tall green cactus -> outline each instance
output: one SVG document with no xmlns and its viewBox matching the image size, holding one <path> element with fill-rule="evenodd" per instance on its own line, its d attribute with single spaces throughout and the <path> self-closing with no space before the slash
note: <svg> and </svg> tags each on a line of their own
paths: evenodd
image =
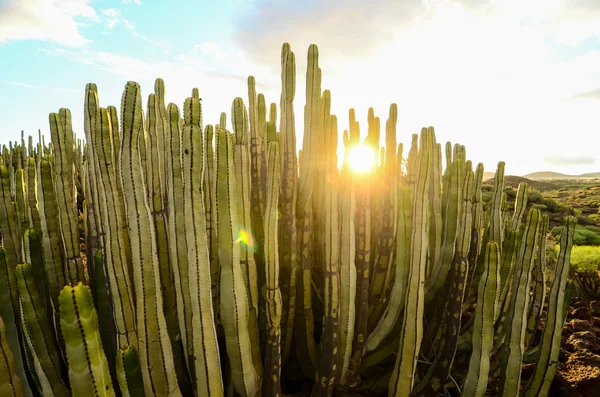
<svg viewBox="0 0 600 397">
<path fill-rule="evenodd" d="M 248 297 L 240 263 L 240 247 L 237 241 L 239 235 L 237 215 L 237 204 L 235 198 L 236 193 L 233 175 L 233 151 L 232 138 L 228 130 L 218 129 L 216 133 L 217 143 L 217 169 L 216 173 L 217 193 L 216 207 L 219 248 L 218 253 L 220 272 L 220 294 L 223 298 L 219 300 L 219 308 L 224 329 L 228 356 L 231 362 L 232 380 L 236 392 L 244 397 L 256 395 L 260 389 L 260 376 L 252 359 L 252 348 L 250 342 L 250 330 Z"/>
<path fill-rule="evenodd" d="M 414 189 L 413 222 L 411 244 L 411 262 L 407 280 L 408 284 L 406 302 L 404 306 L 403 326 L 400 337 L 401 341 L 395 367 L 391 377 L 388 395 L 396 397 L 409 395 L 413 385 L 417 359 L 419 354 L 422 338 L 423 329 L 420 321 L 424 310 L 424 282 L 427 251 L 428 231 L 427 224 L 429 184 L 429 170 L 427 166 L 429 153 L 424 148 L 419 154 Z"/>
<path fill-rule="evenodd" d="M 281 325 L 283 304 L 281 291 L 279 286 L 280 272 L 280 257 L 278 247 L 278 210 L 279 188 L 281 176 L 278 142 L 271 142 L 268 147 L 267 156 L 267 187 L 265 219 L 265 264 L 266 284 L 264 289 L 267 317 L 267 340 L 265 346 L 264 359 L 266 372 L 263 378 L 263 394 L 271 396 L 278 396 L 281 392 Z"/>
<path fill-rule="evenodd" d="M 75 395 L 115 396 L 107 360 L 103 349 L 98 330 L 98 317 L 93 302 L 90 290 L 80 282 L 73 287 L 68 285 L 63 288 L 59 297 L 61 324 L 61 328 L 66 344 L 66 353 L 69 366 L 69 376 L 71 391 Z"/>
<path fill-rule="evenodd" d="M 172 396 L 181 396 L 175 372 L 170 340 L 161 336 L 167 335 L 167 327 L 163 309 L 163 298 L 160 292 L 160 275 L 154 229 L 144 184 L 142 163 L 140 149 L 144 144 L 141 134 L 144 130 L 140 88 L 137 83 L 128 82 L 123 93 L 121 109 L 122 130 L 121 151 L 121 180 L 127 217 L 138 221 L 127 223 L 131 240 L 132 258 L 134 265 L 134 281 L 136 301 L 136 320 L 140 361 L 144 382 L 144 389 L 147 396 L 159 395 Z"/>
<path fill-rule="evenodd" d="M 187 246 L 187 257 L 178 257 L 179 276 L 182 280 L 182 294 L 190 299 L 186 307 L 191 315 L 191 335 L 187 335 L 188 352 L 192 354 L 187 361 L 196 383 L 196 389 L 199 393 L 218 396 L 223 395 L 223 386 L 220 371 L 220 360 L 218 349 L 212 298 L 210 272 L 210 262 L 202 188 L 202 179 L 196 178 L 204 172 L 205 156 L 203 145 L 201 106 L 199 99 L 187 98 L 184 105 L 184 127 L 181 136 L 181 154 L 183 174 L 183 223 L 185 239 L 184 246 L 178 246 L 179 251 Z M 169 104 L 169 111 L 171 126 L 171 138 L 176 143 L 179 132 L 175 129 L 179 114 L 175 105 Z M 173 157 L 172 171 L 176 170 L 177 157 Z M 175 184 L 177 175 L 173 175 L 173 182 Z M 178 152 L 173 148 L 173 156 Z M 187 258 L 187 264 L 181 261 Z M 176 211 L 175 216 L 181 215 Z M 183 269 L 187 270 L 184 274 Z"/>
<path fill-rule="evenodd" d="M 7 342 L 5 327 L 4 321 L 0 315 L 0 347 L 2 354 L 0 357 L 0 394 L 4 396 L 20 397 L 24 396 L 23 385 L 16 371 L 14 357 Z"/>
</svg>

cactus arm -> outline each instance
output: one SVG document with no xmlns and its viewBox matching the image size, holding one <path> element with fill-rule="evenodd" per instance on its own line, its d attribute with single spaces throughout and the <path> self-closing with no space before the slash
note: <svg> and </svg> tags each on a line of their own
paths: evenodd
<svg viewBox="0 0 600 397">
<path fill-rule="evenodd" d="M 180 388 L 183 394 L 188 394 L 192 392 L 192 388 L 187 369 L 184 350 L 180 335 L 178 315 L 178 311 L 173 271 L 173 267 L 169 245 L 167 218 L 163 193 L 164 175 L 163 163 L 164 151 L 161 152 L 164 132 L 159 100 L 157 94 L 153 93 L 148 96 L 147 116 L 146 153 L 146 187 L 148 195 L 148 202 L 151 212 L 151 216 L 154 227 L 160 278 L 160 290 L 163 296 L 163 309 L 167 326 L 167 331 L 170 339 L 174 363 Z"/>
<path fill-rule="evenodd" d="M 54 187 L 55 191 L 64 252 L 65 274 L 71 283 L 81 281 L 87 283 L 80 254 L 79 235 L 79 229 L 77 217 L 75 178 L 73 152 L 73 133 L 71 125 L 71 115 L 69 110 L 63 108 L 57 113 L 50 113 L 49 120 L 52 139 L 56 149 L 56 155 L 54 164 L 55 172 Z"/>
<path fill-rule="evenodd" d="M 184 125 L 181 141 L 181 146 L 183 185 L 183 210 L 187 252 L 188 291 L 183 291 L 191 296 L 190 307 L 192 311 L 191 324 L 192 335 L 188 335 L 192 344 L 196 386 L 198 392 L 208 396 L 223 396 L 223 389 L 213 307 L 210 273 L 210 263 L 204 206 L 202 184 L 202 176 L 204 171 L 205 157 L 203 146 L 202 115 L 200 99 L 187 98 L 184 105 Z M 178 116 L 177 108 L 173 105 L 170 111 L 171 124 L 174 128 Z"/>
<path fill-rule="evenodd" d="M 510 227 L 513 230 L 517 230 L 525 213 L 527 208 L 528 188 L 528 184 L 524 182 L 520 182 L 518 188 L 517 195 L 515 201 L 515 206 L 513 216 L 511 220 Z"/>
<path fill-rule="evenodd" d="M 408 281 L 407 293 L 398 353 L 390 383 L 388 396 L 393 397 L 408 396 L 412 389 L 415 370 L 421 344 L 423 330 L 422 319 L 424 307 L 424 280 L 426 263 L 428 230 L 427 229 L 428 206 L 429 170 L 427 166 L 429 153 L 423 150 L 418 159 L 418 168 L 416 172 L 416 180 L 413 209 L 413 224 L 411 244 L 411 260 Z"/>
<path fill-rule="evenodd" d="M 252 350 L 249 331 L 248 308 L 248 300 L 239 259 L 240 255 L 235 226 L 237 222 L 237 207 L 234 175 L 232 138 L 228 131 L 219 129 L 217 133 L 217 172 L 216 176 L 217 192 L 216 208 L 219 246 L 218 255 L 221 272 L 220 281 L 220 295 L 224 297 L 220 301 L 220 308 L 221 318 L 224 330 L 228 356 L 230 360 L 232 375 L 232 380 L 235 390 L 244 397 L 256 395 L 260 388 L 258 375 L 252 359 Z"/>
<path fill-rule="evenodd" d="M 467 171 L 465 181 L 462 187 L 461 201 L 461 217 L 458 222 L 457 230 L 456 249 L 452 264 L 451 278 L 447 282 L 447 291 L 444 295 L 445 306 L 438 339 L 434 340 L 430 347 L 439 349 L 435 354 L 435 358 L 425 375 L 412 392 L 417 395 L 428 396 L 436 396 L 439 391 L 449 376 L 456 351 L 461 326 L 462 304 L 464 296 L 466 277 L 468 270 L 467 256 L 470 243 L 471 231 L 471 203 L 474 180 L 474 175 L 472 171 Z"/>
<path fill-rule="evenodd" d="M 546 261 L 545 256 L 547 231 L 548 231 L 549 218 L 547 214 L 543 214 L 541 228 L 537 245 L 537 253 L 532 272 L 532 280 L 533 292 L 531 302 L 528 311 L 528 319 L 525 340 L 525 346 L 528 348 L 538 327 L 538 323 L 541 316 L 546 296 Z"/>
<path fill-rule="evenodd" d="M 17 266 L 15 271 L 18 287 L 22 321 L 27 342 L 27 346 L 32 355 L 35 372 L 40 382 L 44 395 L 55 396 L 70 396 L 71 394 L 61 378 L 61 361 L 50 328 L 46 311 L 34 282 L 33 270 L 30 264 L 26 263 Z"/>
<path fill-rule="evenodd" d="M 500 244 L 503 242 L 502 228 L 503 223 L 502 220 L 502 214 L 501 210 L 502 204 L 502 198 L 504 186 L 504 175 L 505 163 L 501 161 L 498 164 L 494 179 L 495 183 L 494 191 L 491 203 L 491 209 L 489 241 L 495 241 Z"/>
<path fill-rule="evenodd" d="M 98 197 L 96 208 L 102 216 L 101 222 L 104 233 L 104 264 L 113 308 L 118 348 L 131 344 L 137 347 L 137 336 L 135 332 L 135 308 L 132 282 L 128 270 L 130 264 L 127 249 L 129 245 L 127 237 L 121 225 L 123 224 L 119 194 L 120 187 L 114 177 L 115 173 L 114 167 L 115 159 L 113 152 L 112 131 L 112 125 L 109 113 L 105 108 L 98 109 L 94 118 L 96 124 L 91 133 L 94 157 L 96 161 L 96 178 Z"/>
<path fill-rule="evenodd" d="M 9 347 L 5 332 L 5 326 L 2 318 L 0 315 L 0 395 L 8 397 L 22 397 L 26 394 L 24 394 L 22 382 L 17 374 L 13 355 Z"/>
<path fill-rule="evenodd" d="M 87 213 L 93 225 L 88 230 L 88 248 L 88 256 L 92 256 L 99 249 L 103 247 L 101 239 L 102 231 L 102 222 L 103 218 L 100 214 L 101 208 L 99 208 L 100 199 L 98 190 L 99 182 L 97 179 L 99 176 L 95 169 L 96 159 L 96 155 L 94 145 L 94 141 L 99 135 L 96 130 L 98 124 L 95 118 L 98 116 L 99 102 L 97 88 L 96 84 L 88 83 L 85 90 L 84 115 L 84 129 L 86 141 L 88 142 L 87 158 L 88 184 L 89 189 L 86 196 Z"/>
<path fill-rule="evenodd" d="M 145 397 L 142 376 L 139 361 L 135 349 L 131 346 L 120 348 L 117 354 L 116 365 L 116 372 L 120 390 L 124 397 Z"/>
<path fill-rule="evenodd" d="M 248 143 L 249 139 L 248 114 L 242 99 L 237 97 L 232 104 L 232 122 L 235 140 L 234 155 L 235 178 L 237 195 L 238 223 L 237 234 L 241 237 L 243 232 L 249 234 L 250 240 L 243 241 L 240 245 L 240 261 L 245 279 L 250 312 L 249 321 L 249 329 L 252 348 L 254 365 L 260 379 L 262 375 L 262 366 L 258 322 L 259 305 L 258 272 L 257 265 L 254 254 L 254 242 L 252 238 L 253 232 L 251 223 L 250 196 L 251 173 Z"/>
<path fill-rule="evenodd" d="M 73 287 L 68 285 L 63 288 L 59 297 L 61 328 L 66 344 L 66 353 L 69 366 L 69 378 L 72 391 L 75 396 L 91 396 L 104 397 L 115 396 L 107 361 L 103 348 L 98 329 L 98 317 L 93 302 L 91 291 L 80 282 Z"/>
<path fill-rule="evenodd" d="M 250 162 L 251 181 L 250 182 L 250 195 L 251 227 L 256 244 L 255 260 L 257 265 L 258 270 L 259 284 L 265 284 L 264 275 L 261 269 L 264 269 L 264 255 L 263 251 L 264 243 L 264 231 L 263 220 L 264 208 L 262 184 L 262 139 L 259 128 L 256 90 L 254 76 L 248 77 L 248 88 L 249 106 L 248 111 L 250 135 L 249 138 Z"/>
<path fill-rule="evenodd" d="M 217 255 L 218 247 L 216 221 L 216 217 L 214 207 L 214 202 L 216 198 L 215 191 L 215 182 L 214 149 L 213 145 L 214 139 L 214 129 L 212 125 L 206 125 L 204 133 L 206 163 L 203 182 L 206 223 L 211 269 L 211 280 L 213 291 L 213 304 L 216 312 L 218 301 L 217 303 L 218 293 L 218 276 L 219 272 Z M 218 312 L 214 315 L 218 316 Z"/>
<path fill-rule="evenodd" d="M 413 201 L 410 187 L 401 187 L 399 191 L 399 211 L 397 220 L 396 251 L 395 279 L 390 296 L 390 302 L 378 324 L 368 338 L 366 344 L 367 351 L 372 351 L 376 349 L 390 333 L 394 328 L 400 317 L 401 312 L 404 305 L 406 293 L 408 272 L 411 261 L 410 255 L 411 245 L 412 223 L 412 211 Z"/>
<path fill-rule="evenodd" d="M 36 386 L 30 385 L 30 381 L 27 376 L 26 370 L 27 366 L 27 359 L 21 347 L 21 337 L 18 330 L 21 326 L 20 315 L 21 311 L 18 302 L 18 289 L 16 280 L 14 270 L 7 262 L 6 257 L 6 251 L 4 247 L 0 246 L 0 316 L 2 319 L 2 350 L 5 351 L 5 346 L 10 349 L 11 358 L 8 357 L 8 352 L 5 353 L 5 360 L 13 362 L 15 374 L 20 379 L 24 395 L 28 397 L 33 396 L 31 388 Z M 17 305 L 18 311 L 14 312 L 13 299 L 17 299 Z M 10 365 L 7 370 L 10 369 Z"/>
<path fill-rule="evenodd" d="M 538 209 L 532 208 L 529 212 L 526 226 L 517 257 L 517 267 L 512 284 L 512 290 L 508 314 L 511 324 L 507 330 L 500 370 L 500 394 L 509 396 L 518 394 L 521 376 L 521 364 L 525 348 L 524 343 L 524 338 L 526 327 L 526 309 L 529 303 L 529 291 L 535 247 L 539 237 L 541 222 L 541 215 Z"/>
<path fill-rule="evenodd" d="M 304 373 L 307 377 L 313 380 L 316 372 L 317 358 L 317 353 L 314 335 L 314 316 L 312 304 L 312 287 L 311 282 L 312 278 L 313 254 L 313 219 L 312 206 L 309 205 L 303 216 L 298 218 L 297 226 L 298 240 L 298 251 L 297 272 L 299 276 L 297 288 L 297 301 L 301 303 L 301 309 L 296 311 L 295 331 L 296 345 L 296 353 L 300 362 L 301 367 Z"/>
<path fill-rule="evenodd" d="M 58 308 L 58 297 L 61 287 L 67 283 L 66 276 L 63 269 L 63 253 L 60 227 L 58 219 L 58 212 L 53 181 L 53 173 L 51 159 L 39 159 L 37 165 L 37 184 L 38 206 L 40 215 L 44 263 L 49 295 L 55 308 Z"/>
<path fill-rule="evenodd" d="M 478 302 L 475 315 L 475 322 L 473 328 L 472 344 L 473 350 L 470 358 L 469 365 L 464 386 L 461 395 L 467 397 L 484 397 L 487 388 L 489 373 L 490 359 L 491 349 L 493 345 L 494 319 L 494 314 L 497 309 L 497 301 L 496 297 L 498 293 L 499 279 L 499 264 L 500 260 L 498 244 L 494 241 L 487 244 L 485 255 L 484 272 L 479 282 L 478 289 Z"/>
<path fill-rule="evenodd" d="M 455 159 L 449 172 L 448 177 L 449 181 L 446 200 L 443 204 L 445 208 L 444 225 L 444 237 L 439 260 L 434 264 L 429 278 L 426 283 L 425 288 L 426 294 L 425 299 L 427 303 L 432 301 L 436 294 L 443 286 L 447 276 L 449 268 L 455 253 L 455 248 L 458 231 L 459 221 L 461 216 L 462 190 L 464 179 L 464 163 L 459 159 Z"/>
<path fill-rule="evenodd" d="M 41 234 L 35 229 L 26 229 L 23 236 L 25 262 L 26 262 L 31 264 L 35 283 L 44 307 L 48 308 L 50 307 L 47 299 L 47 295 L 45 279 L 44 268 L 41 246 Z"/>
<path fill-rule="evenodd" d="M 340 250 L 338 187 L 337 163 L 336 159 L 337 129 L 337 120 L 335 116 L 329 116 L 324 130 L 327 141 L 325 151 L 326 158 L 325 169 L 325 176 L 329 182 L 322 192 L 326 210 L 323 228 L 324 234 L 324 275 L 323 292 L 324 302 L 322 335 L 320 342 L 320 362 L 318 366 L 318 371 L 311 396 L 330 396 L 333 390 L 338 362 L 338 335 L 340 288 L 339 270 Z"/>
<path fill-rule="evenodd" d="M 143 113 L 141 107 L 141 96 L 139 84 L 132 82 L 128 82 L 123 93 L 121 117 L 122 124 L 121 157 L 121 181 L 127 218 L 131 220 L 128 224 L 134 267 L 134 281 L 136 301 L 136 323 L 138 335 L 138 347 L 146 395 L 151 396 L 157 395 L 176 396 L 181 395 L 177 382 L 170 341 L 168 337 L 160 289 L 160 281 L 154 229 L 147 200 L 140 149 L 144 147 L 143 128 Z"/>
<path fill-rule="evenodd" d="M 21 254 L 21 241 L 19 233 L 19 220 L 17 206 L 12 197 L 12 193 L 11 180 L 14 176 L 5 165 L 0 165 L 0 193 L 2 196 L 0 206 L 0 226 L 2 233 L 2 243 L 5 249 L 6 260 L 10 268 L 14 270 L 20 260 Z M 18 311 L 18 304 L 14 303 L 15 310 Z"/>
<path fill-rule="evenodd" d="M 562 230 L 560 242 L 560 250 L 554 279 L 551 286 L 548 298 L 548 313 L 540 345 L 540 351 L 533 376 L 525 387 L 522 395 L 526 397 L 541 396 L 547 395 L 555 373 L 558 361 L 562 328 L 564 324 L 564 306 L 569 304 L 563 300 L 568 277 L 571 249 L 572 249 L 574 232 L 577 221 L 575 217 L 567 217 L 565 221 L 566 225 Z"/>
<path fill-rule="evenodd" d="M 30 156 L 27 160 L 28 164 L 27 169 L 27 179 L 28 201 L 29 211 L 31 222 L 30 227 L 37 230 L 41 230 L 41 223 L 38 207 L 37 194 L 36 190 L 37 182 L 36 177 L 37 173 L 36 166 L 36 159 Z"/>
<path fill-rule="evenodd" d="M 298 163 L 296 145 L 295 118 L 293 103 L 296 89 L 296 70 L 295 55 L 287 43 L 282 46 L 281 64 L 282 70 L 281 121 L 280 125 L 281 143 L 280 147 L 282 172 L 281 183 L 281 193 L 280 204 L 282 216 L 279 234 L 280 265 L 282 282 L 281 287 L 283 304 L 282 321 L 282 364 L 286 363 L 291 351 L 296 307 L 297 249 L 296 209 L 298 175 L 297 171 Z"/>
<path fill-rule="evenodd" d="M 478 284 L 482 275 L 485 270 L 483 266 L 479 266 L 478 259 L 480 257 L 482 246 L 482 234 L 483 216 L 482 197 L 481 188 L 484 170 L 483 164 L 479 163 L 476 168 L 474 180 L 474 188 L 472 200 L 473 205 L 472 210 L 472 220 L 471 243 L 468 256 L 469 260 L 469 271 L 466 284 L 465 291 L 467 295 L 466 303 L 470 302 L 471 292 L 476 293 L 474 286 Z"/>
<path fill-rule="evenodd" d="M 355 261 L 356 253 L 355 245 L 356 241 L 355 232 L 355 213 L 356 207 L 352 175 L 347 172 L 342 178 L 342 189 L 340 196 L 339 216 L 340 222 L 340 267 L 339 271 L 340 285 L 339 335 L 338 347 L 340 354 L 337 375 L 338 383 L 343 386 L 347 383 L 347 378 L 352 352 L 352 344 L 354 337 L 354 331 L 356 307 L 356 278 L 357 278 Z"/>
<path fill-rule="evenodd" d="M 264 366 L 267 372 L 263 379 L 263 394 L 270 396 L 278 396 L 281 392 L 281 342 L 282 296 L 279 286 L 280 273 L 279 264 L 278 235 L 278 205 L 281 173 L 278 144 L 272 141 L 268 146 L 267 157 L 267 183 L 265 221 L 265 265 L 266 284 L 264 289 L 267 318 L 267 338 L 264 355 L 265 362 Z"/>
<path fill-rule="evenodd" d="M 318 125 L 318 121 L 320 117 L 321 87 L 321 70 L 318 65 L 318 51 L 317 46 L 313 44 L 309 47 L 308 54 L 308 64 L 306 78 L 306 103 L 304 111 L 303 155 L 300 160 L 300 174 L 298 184 L 297 213 L 302 216 L 310 202 L 312 194 L 313 178 L 316 167 L 316 156 L 318 148 L 317 137 Z"/>
</svg>

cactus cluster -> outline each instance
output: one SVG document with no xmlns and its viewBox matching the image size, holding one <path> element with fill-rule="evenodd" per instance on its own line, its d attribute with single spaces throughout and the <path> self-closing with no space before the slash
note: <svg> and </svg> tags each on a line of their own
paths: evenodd
<svg viewBox="0 0 600 397">
<path fill-rule="evenodd" d="M 281 102 L 268 105 L 251 75 L 248 79 L 248 99 L 234 98 L 229 116 L 223 112 L 218 125 L 204 125 L 201 100 L 195 87 L 181 108 L 165 101 L 165 82 L 158 78 L 144 108 L 139 84 L 127 82 L 119 111 L 113 106 L 102 107 L 95 83 L 86 85 L 84 115 L 85 141 L 76 138 L 67 108 L 49 115 L 51 141 L 33 145 L 32 137 L 3 146 L 0 161 L 0 350 L 0 395 L 5 396 L 307 396 L 422 396 L 457 395 L 546 396 L 555 371 L 567 304 L 572 288 L 567 274 L 576 218 L 565 219 L 554 277 L 547 280 L 545 250 L 548 218 L 534 207 L 527 211 L 527 184 L 520 185 L 514 212 L 508 212 L 503 195 L 504 162 L 497 164 L 493 202 L 485 208 L 481 198 L 483 164 L 473 167 L 462 144 L 445 144 L 445 163 L 432 126 L 414 135 L 406 155 L 396 137 L 397 106 L 392 103 L 385 127 L 384 147 L 380 147 L 381 121 L 369 108 L 367 135 L 362 137 L 354 109 L 349 110 L 349 129 L 342 132 L 343 151 L 338 151 L 338 118 L 331 113 L 331 92 L 322 89 L 317 46 L 308 48 L 302 149 L 296 150 L 295 111 L 296 57 L 287 43 L 281 48 Z M 376 167 L 364 173 L 353 172 L 347 156 L 356 145 L 366 145 L 376 154 Z M 521 379 L 523 363 L 534 363 L 531 378 Z"/>
</svg>

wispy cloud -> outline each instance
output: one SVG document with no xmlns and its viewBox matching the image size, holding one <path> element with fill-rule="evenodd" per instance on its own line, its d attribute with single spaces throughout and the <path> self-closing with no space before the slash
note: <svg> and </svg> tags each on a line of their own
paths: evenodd
<svg viewBox="0 0 600 397">
<path fill-rule="evenodd" d="M 103 15 L 114 18 L 115 17 L 119 16 L 120 12 L 118 9 L 112 8 L 108 8 L 110 9 L 103 9 L 102 12 Z"/>
<path fill-rule="evenodd" d="M 112 8 L 108 8 L 110 9 L 106 9 L 102 10 L 102 15 L 108 18 L 108 20 L 106 23 L 107 29 L 112 30 L 119 22 L 120 12 L 118 9 Z"/>
<path fill-rule="evenodd" d="M 134 4 L 141 5 L 141 0 L 122 0 L 123 4 Z"/>
<path fill-rule="evenodd" d="M 155 40 L 149 37 L 145 34 L 138 31 L 135 26 L 131 21 L 127 19 L 123 19 L 122 21 L 125 27 L 129 30 L 132 37 L 136 38 L 145 42 L 153 46 L 163 49 L 165 49 L 166 45 L 164 41 L 159 40 Z"/>
<path fill-rule="evenodd" d="M 78 90 L 62 88 L 45 86 L 46 85 L 37 85 L 26 83 L 16 81 L 0 80 L 0 83 L 3 84 L 9 85 L 16 86 L 29 89 L 47 89 L 55 91 L 62 92 L 79 93 L 79 91 Z"/>
<path fill-rule="evenodd" d="M 338 115 L 342 128 L 346 128 L 348 108 L 355 108 L 358 116 L 364 120 L 369 106 L 373 106 L 376 114 L 385 119 L 391 102 L 399 107 L 398 131 L 414 132 L 425 126 L 434 125 L 440 141 L 448 139 L 464 144 L 481 157 L 472 160 L 484 162 L 487 169 L 493 169 L 499 160 L 506 160 L 512 170 L 534 168 L 543 160 L 542 152 L 551 153 L 556 144 L 566 152 L 584 156 L 593 155 L 592 147 L 600 146 L 600 135 L 584 132 L 600 128 L 593 101 L 567 101 L 563 100 L 600 86 L 600 51 L 576 45 L 600 33 L 600 1 L 583 0 L 576 3 L 565 0 L 488 0 L 443 0 L 411 1 L 377 0 L 367 3 L 357 0 L 308 0 L 301 3 L 291 0 L 266 0 L 255 4 L 252 10 L 238 17 L 235 44 L 251 61 L 268 68 L 275 77 L 280 71 L 280 52 L 283 41 L 290 43 L 296 55 L 298 76 L 296 98 L 303 103 L 307 47 L 314 42 L 319 48 L 319 62 L 323 72 L 323 88 L 332 91 L 332 112 Z M 577 140 L 565 138 L 572 131 L 591 136 L 583 149 Z M 495 138 L 493 150 L 482 136 Z M 530 148 L 536 146 L 538 155 L 531 156 Z M 568 55 L 560 51 L 569 47 Z"/>
<path fill-rule="evenodd" d="M 37 40 L 54 42 L 68 46 L 80 46 L 90 41 L 81 35 L 80 28 L 83 23 L 97 23 L 99 19 L 95 11 L 89 4 L 92 0 L 47 0 L 5 0 L 0 6 L 0 43 L 17 40 Z"/>
<path fill-rule="evenodd" d="M 206 42 L 199 44 L 194 45 L 192 49 L 197 50 L 204 54 L 214 58 L 216 60 L 221 61 L 227 58 L 228 52 L 220 48 L 219 44 L 211 41 L 212 42 Z"/>
<path fill-rule="evenodd" d="M 590 165 L 597 163 L 594 157 L 588 156 L 577 156 L 571 157 L 556 155 L 546 155 L 543 159 L 545 163 L 557 166 L 567 166 Z"/>
<path fill-rule="evenodd" d="M 600 100 L 600 88 L 596 89 L 577 94 L 569 98 L 570 99 L 585 99 Z"/>
</svg>

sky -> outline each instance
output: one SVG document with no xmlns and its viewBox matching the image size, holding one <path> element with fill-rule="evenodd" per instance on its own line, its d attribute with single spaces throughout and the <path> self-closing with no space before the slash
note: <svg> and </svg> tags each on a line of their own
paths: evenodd
<svg viewBox="0 0 600 397">
<path fill-rule="evenodd" d="M 269 102 L 279 103 L 281 88 L 280 52 L 283 42 L 289 42 L 297 60 L 295 108 L 298 142 L 302 141 L 307 49 L 311 43 L 318 45 L 323 89 L 331 90 L 332 112 L 337 115 L 340 132 L 348 128 L 348 110 L 355 107 L 363 138 L 366 134 L 368 108 L 372 107 L 384 127 L 391 102 L 398 105 L 397 137 L 407 146 L 422 127 L 434 126 L 438 142 L 460 143 L 466 146 L 467 157 L 475 164 L 482 162 L 486 171 L 495 171 L 498 161 L 506 161 L 506 174 L 521 175 L 536 171 L 552 171 L 574 174 L 600 171 L 600 0 L 371 0 L 248 0 L 188 1 L 112 0 L 0 0 L 0 143 L 19 140 L 22 131 L 37 138 L 38 128 L 48 137 L 48 114 L 67 107 L 72 111 L 74 131 L 83 139 L 83 109 L 85 85 L 92 82 L 98 85 L 100 105 L 120 107 L 121 93 L 127 81 L 139 82 L 145 102 L 158 76 L 165 80 L 167 101 L 181 106 L 195 86 L 203 99 L 204 124 L 216 124 L 222 111 L 229 115 L 233 98 L 240 97 L 248 104 L 247 77 L 256 76 L 257 88 Z"/>
</svg>

